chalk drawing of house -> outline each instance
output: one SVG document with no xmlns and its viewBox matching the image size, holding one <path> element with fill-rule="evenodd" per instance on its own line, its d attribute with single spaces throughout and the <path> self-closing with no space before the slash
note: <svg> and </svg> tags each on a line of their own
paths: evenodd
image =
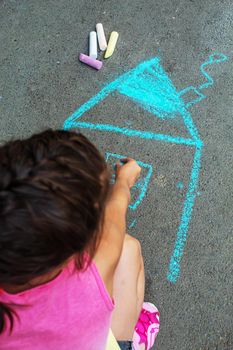
<svg viewBox="0 0 233 350">
<path fill-rule="evenodd" d="M 169 281 L 175 283 L 179 277 L 180 273 L 180 264 L 184 249 L 187 236 L 188 229 L 197 192 L 200 166 L 203 143 L 189 111 L 187 108 L 205 98 L 204 89 L 212 85 L 213 80 L 206 71 L 205 68 L 209 64 L 222 62 L 227 60 L 226 55 L 214 53 L 201 65 L 200 69 L 206 81 L 197 88 L 190 86 L 178 92 L 171 80 L 164 70 L 160 62 L 160 58 L 156 57 L 140 64 L 135 68 L 125 73 L 105 86 L 94 96 L 81 106 L 69 117 L 64 122 L 63 128 L 67 130 L 71 128 L 88 129 L 98 132 L 105 132 L 125 135 L 126 137 L 137 138 L 159 142 L 178 144 L 194 148 L 194 153 L 192 167 L 190 174 L 189 183 L 185 198 L 172 254 L 170 260 L 167 277 Z M 164 133 L 158 133 L 146 130 L 139 130 L 132 127 L 124 127 L 113 124 L 97 123 L 95 118 L 90 122 L 85 120 L 85 113 L 103 101 L 114 92 L 126 97 L 156 118 L 164 120 L 169 120 L 181 117 L 188 133 L 188 137 L 176 136 Z M 183 96 L 190 91 L 195 94 L 195 99 L 186 103 Z"/>
</svg>

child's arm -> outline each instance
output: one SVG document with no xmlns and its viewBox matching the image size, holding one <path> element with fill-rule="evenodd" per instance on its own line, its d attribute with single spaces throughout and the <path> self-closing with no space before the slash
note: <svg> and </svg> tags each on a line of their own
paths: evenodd
<svg viewBox="0 0 233 350">
<path fill-rule="evenodd" d="M 133 159 L 128 158 L 124 160 L 124 165 L 117 164 L 116 177 L 116 182 L 113 188 L 105 210 L 104 227 L 100 244 L 94 258 L 94 260 L 103 279 L 110 294 L 112 294 L 113 276 L 121 254 L 126 230 L 126 216 L 127 210 L 130 200 L 130 188 L 133 186 L 140 174 L 141 169 Z"/>
<path fill-rule="evenodd" d="M 126 215 L 131 196 L 130 193 L 130 188 L 125 178 L 117 178 L 115 185 L 113 186 L 111 194 L 108 202 L 106 206 L 105 213 L 104 227 L 103 238 L 109 240 L 113 233 L 109 232 L 109 228 L 114 226 L 117 231 L 119 231 L 115 238 L 117 241 L 117 246 L 121 245 L 126 229 Z"/>
</svg>

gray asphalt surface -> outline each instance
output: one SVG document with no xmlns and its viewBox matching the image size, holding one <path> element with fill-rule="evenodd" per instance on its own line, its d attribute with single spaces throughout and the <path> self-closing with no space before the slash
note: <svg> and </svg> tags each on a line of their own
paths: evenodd
<svg viewBox="0 0 233 350">
<path fill-rule="evenodd" d="M 61 129 L 66 118 L 78 107 L 94 95 L 106 84 L 143 61 L 159 55 L 162 65 L 178 91 L 190 85 L 197 86 L 206 81 L 198 68 L 214 52 L 220 52 L 228 56 L 228 61 L 211 66 L 206 69 L 214 80 L 214 85 L 205 91 L 206 99 L 189 108 L 204 144 L 198 194 L 193 211 L 181 266 L 181 275 L 176 284 L 170 283 L 166 277 L 169 262 L 173 249 L 189 179 L 194 152 L 185 146 L 125 137 L 121 135 L 91 131 L 84 131 L 102 150 L 130 156 L 153 165 L 154 171 L 146 197 L 135 212 L 129 211 L 129 223 L 136 218 L 138 222 L 129 232 L 141 240 L 146 270 L 146 299 L 156 304 L 161 312 L 161 330 L 157 342 L 157 350 L 233 350 L 233 312 L 232 299 L 233 280 L 232 235 L 233 189 L 232 173 L 233 165 L 233 120 L 232 116 L 233 98 L 232 92 L 233 80 L 232 54 L 233 50 L 233 3 L 229 0 L 150 0 L 142 2 L 138 0 L 98 1 L 66 0 L 0 0 L 0 139 L 22 138 L 49 127 Z M 113 30 L 119 31 L 120 36 L 115 53 L 109 60 L 104 62 L 104 68 L 98 72 L 80 63 L 77 58 L 79 52 L 88 53 L 88 32 L 94 30 L 96 22 L 103 22 L 107 36 Z M 90 114 L 95 120 L 124 126 L 133 122 L 138 129 L 151 121 L 147 112 L 134 105 L 127 99 L 119 102 L 118 97 L 113 95 Z M 186 132 L 183 124 L 161 123 L 155 121 L 154 125 L 148 124 L 151 129 L 160 128 L 171 134 L 175 132 L 181 136 Z M 183 189 L 176 186 L 181 181 L 184 185 Z"/>
</svg>

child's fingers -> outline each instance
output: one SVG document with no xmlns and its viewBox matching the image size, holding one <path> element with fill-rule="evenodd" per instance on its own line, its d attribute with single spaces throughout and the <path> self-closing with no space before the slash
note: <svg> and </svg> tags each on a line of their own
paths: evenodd
<svg viewBox="0 0 233 350">
<path fill-rule="evenodd" d="M 132 158 L 127 157 L 125 158 L 120 159 L 121 162 L 126 163 L 133 160 Z"/>
<path fill-rule="evenodd" d="M 118 173 L 121 167 L 121 164 L 120 163 L 116 163 L 115 165 L 115 169 L 116 173 Z"/>
</svg>

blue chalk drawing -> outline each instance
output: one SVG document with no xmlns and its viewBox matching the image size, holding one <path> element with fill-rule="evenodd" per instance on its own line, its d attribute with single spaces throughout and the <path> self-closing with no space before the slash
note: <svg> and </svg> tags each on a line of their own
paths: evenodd
<svg viewBox="0 0 233 350">
<path fill-rule="evenodd" d="M 206 79 L 207 80 L 206 82 L 202 84 L 197 88 L 190 86 L 180 91 L 180 96 L 184 95 L 190 91 L 192 91 L 197 95 L 196 99 L 193 100 L 187 103 L 186 106 L 187 108 L 194 104 L 198 103 L 199 102 L 206 97 L 201 91 L 197 91 L 210 87 L 209 86 L 213 85 L 214 81 L 212 77 L 205 71 L 206 66 L 210 65 L 214 63 L 220 63 L 225 61 L 229 58 L 221 53 L 215 53 L 211 55 L 210 55 L 209 59 L 202 64 L 200 68 L 200 70 L 203 75 Z"/>
<path fill-rule="evenodd" d="M 199 175 L 202 146 L 196 146 L 192 170 L 191 174 L 190 181 L 183 208 L 182 213 L 180 224 L 178 230 L 173 252 L 170 261 L 169 267 L 169 271 L 167 276 L 168 280 L 174 283 L 176 282 L 178 277 L 180 274 L 180 264 L 183 253 L 184 248 L 187 237 L 188 226 L 191 219 L 192 212 L 195 199 L 197 194 L 198 180 Z"/>
<path fill-rule="evenodd" d="M 133 187 L 132 190 L 134 189 L 138 189 L 141 191 L 140 192 L 134 203 L 129 205 L 129 208 L 133 210 L 135 210 L 142 201 L 146 194 L 149 182 L 152 175 L 153 169 L 151 165 L 149 164 L 144 163 L 140 161 L 137 161 L 138 165 L 143 168 L 147 170 L 147 173 L 145 177 L 140 179 L 136 183 Z M 126 156 L 108 152 L 106 152 L 106 161 L 108 161 L 110 157 L 112 157 L 118 159 L 122 159 L 127 158 Z"/>
<path fill-rule="evenodd" d="M 136 224 L 137 220 L 135 218 L 129 226 L 129 229 L 133 228 Z"/>
<path fill-rule="evenodd" d="M 177 181 L 176 187 L 179 189 L 183 189 L 184 187 L 184 186 L 183 182 L 179 181 L 178 183 Z"/>
<path fill-rule="evenodd" d="M 207 66 L 225 61 L 229 58 L 221 53 L 214 53 L 201 65 L 200 70 L 206 81 L 196 88 L 192 86 L 187 87 L 178 92 L 172 82 L 160 64 L 160 58 L 156 57 L 140 64 L 135 68 L 122 75 L 115 80 L 108 84 L 98 93 L 80 107 L 69 117 L 64 121 L 63 129 L 80 128 L 125 135 L 127 137 L 132 137 L 153 140 L 168 143 L 180 144 L 194 149 L 194 157 L 187 191 L 185 197 L 179 225 L 177 232 L 173 250 L 170 260 L 167 277 L 170 282 L 175 283 L 178 279 L 180 275 L 180 266 L 182 257 L 186 242 L 188 229 L 197 192 L 203 144 L 188 108 L 205 98 L 203 90 L 213 85 L 214 80 L 206 71 Z M 146 111 L 150 113 L 152 118 L 167 119 L 174 119 L 181 115 L 185 126 L 189 134 L 189 138 L 151 132 L 146 130 L 137 130 L 129 127 L 121 127 L 114 125 L 82 121 L 84 114 L 111 94 L 116 92 L 127 97 Z M 183 96 L 190 91 L 196 94 L 196 98 L 185 104 Z M 138 205 L 142 199 L 140 197 Z"/>
</svg>

